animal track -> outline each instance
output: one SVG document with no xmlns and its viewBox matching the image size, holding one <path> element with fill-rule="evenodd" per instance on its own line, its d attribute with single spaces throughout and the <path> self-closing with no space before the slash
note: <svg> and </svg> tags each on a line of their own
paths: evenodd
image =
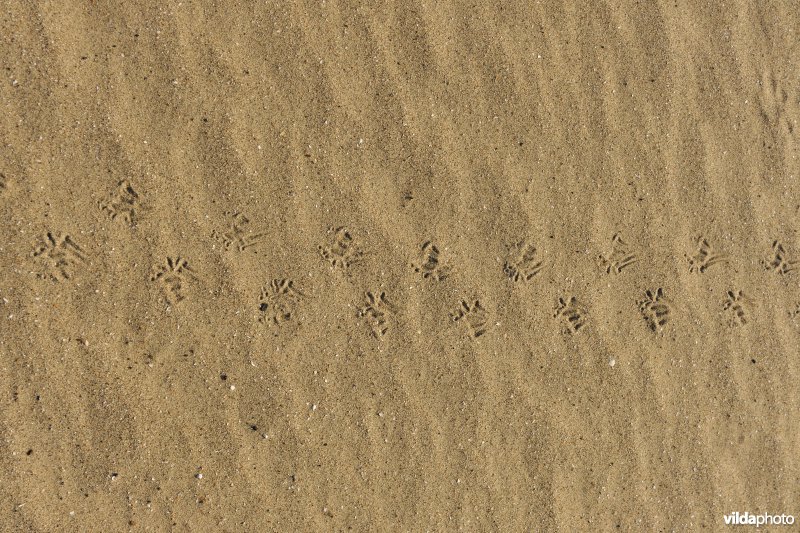
<svg viewBox="0 0 800 533">
<path fill-rule="evenodd" d="M 321 255 L 325 259 L 330 263 L 332 267 L 346 269 L 361 259 L 363 254 L 358 243 L 347 228 L 343 227 L 334 228 L 332 227 L 327 231 L 334 234 L 329 245 L 320 245 L 318 248 Z"/>
<path fill-rule="evenodd" d="M 375 338 L 381 339 L 387 332 L 389 328 L 388 322 L 389 316 L 395 314 L 395 307 L 387 299 L 385 292 L 366 292 L 366 298 L 365 305 L 358 310 L 357 316 L 365 320 Z"/>
<path fill-rule="evenodd" d="M 671 316 L 672 311 L 672 307 L 670 302 L 664 295 L 662 288 L 657 288 L 655 291 L 647 290 L 644 298 L 636 302 L 642 315 L 648 326 L 652 331 L 657 333 L 663 331 Z"/>
<path fill-rule="evenodd" d="M 131 185 L 128 180 L 123 180 L 118 183 L 116 188 L 111 194 L 108 199 L 100 204 L 101 208 L 109 214 L 112 220 L 119 218 L 123 220 L 129 225 L 135 224 L 135 219 L 139 204 L 139 197 Z"/>
<path fill-rule="evenodd" d="M 600 264 L 608 274 L 619 274 L 627 267 L 637 262 L 638 258 L 636 254 L 630 252 L 629 247 L 626 242 L 622 239 L 620 233 L 615 233 L 612 237 L 610 251 L 606 254 L 601 254 L 599 257 Z"/>
<path fill-rule="evenodd" d="M 59 282 L 71 279 L 76 270 L 81 264 L 86 262 L 86 255 L 82 248 L 68 235 L 64 235 L 48 232 L 36 242 L 32 256 L 41 264 L 43 271 L 39 273 L 37 277 L 51 279 L 52 281 Z"/>
<path fill-rule="evenodd" d="M 782 244 L 777 240 L 773 242 L 772 249 L 772 255 L 768 259 L 760 261 L 766 270 L 776 272 L 779 274 L 784 275 L 796 269 L 797 261 L 791 260 L 787 257 L 787 254 Z"/>
<path fill-rule="evenodd" d="M 794 128 L 796 117 L 794 116 L 800 99 L 797 94 L 790 94 L 774 75 L 765 73 L 760 83 L 761 86 L 762 116 L 767 123 L 776 129 L 783 130 L 791 136 L 794 134 Z"/>
<path fill-rule="evenodd" d="M 300 291 L 295 288 L 293 281 L 286 279 L 273 279 L 269 284 L 261 289 L 259 301 L 260 322 L 278 326 L 290 321 L 293 317 L 295 307 L 303 295 Z"/>
<path fill-rule="evenodd" d="M 0 173 L 0 196 L 2 196 L 9 189 L 10 185 L 9 181 L 5 174 L 1 172 Z"/>
<path fill-rule="evenodd" d="M 564 326 L 563 333 L 575 334 L 586 325 L 588 310 L 573 296 L 567 297 L 567 299 L 560 297 L 553 316 L 562 320 Z"/>
<path fill-rule="evenodd" d="M 522 241 L 511 245 L 508 256 L 504 264 L 503 270 L 507 277 L 515 282 L 522 281 L 529 281 L 543 270 L 543 261 L 539 261 L 537 250 L 532 244 L 526 241 Z"/>
<path fill-rule="evenodd" d="M 456 322 L 463 320 L 467 325 L 470 337 L 475 338 L 479 337 L 487 332 L 489 316 L 487 311 L 482 306 L 479 300 L 476 299 L 471 305 L 465 300 L 461 300 L 459 307 L 453 312 L 450 315 L 453 321 Z"/>
<path fill-rule="evenodd" d="M 450 274 L 451 270 L 450 266 L 443 264 L 440 260 L 440 252 L 437 246 L 430 241 L 426 241 L 421 247 L 418 263 L 413 265 L 415 272 L 420 273 L 424 279 L 434 279 L 438 281 L 444 281 Z"/>
<path fill-rule="evenodd" d="M 748 320 L 750 300 L 742 291 L 734 291 L 732 290 L 727 292 L 725 301 L 723 305 L 723 310 L 728 316 L 730 325 L 735 327 L 747 324 Z"/>
<path fill-rule="evenodd" d="M 189 281 L 195 281 L 197 278 L 195 271 L 189 266 L 187 261 L 180 257 L 174 258 L 168 257 L 165 262 L 154 268 L 150 280 L 160 284 L 166 300 L 170 305 L 174 305 L 185 299 L 184 289 Z"/>
<path fill-rule="evenodd" d="M 705 238 L 701 236 L 698 238 L 696 250 L 694 254 L 690 256 L 686 256 L 689 263 L 689 273 L 704 273 L 710 267 L 716 264 L 729 261 L 725 255 L 717 253 Z"/>
<path fill-rule="evenodd" d="M 231 219 L 230 230 L 225 232 L 213 231 L 211 236 L 222 243 L 226 251 L 234 248 L 240 252 L 257 245 L 265 241 L 266 233 L 254 233 L 249 229 L 250 221 L 244 214 L 237 212 L 227 212 L 224 214 Z"/>
</svg>

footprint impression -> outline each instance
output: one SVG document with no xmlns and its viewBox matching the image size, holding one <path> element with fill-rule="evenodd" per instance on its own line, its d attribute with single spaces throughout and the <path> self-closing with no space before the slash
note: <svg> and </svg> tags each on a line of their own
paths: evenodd
<svg viewBox="0 0 800 533">
<path fill-rule="evenodd" d="M 662 332 L 671 318 L 672 306 L 669 300 L 665 297 L 663 289 L 659 287 L 654 291 L 646 290 L 644 297 L 636 302 L 638 306 L 639 310 L 649 329 L 656 333 Z"/>
<path fill-rule="evenodd" d="M 332 267 L 345 270 L 362 259 L 363 253 L 360 248 L 359 244 L 348 229 L 344 227 L 329 228 L 329 233 L 333 234 L 328 243 L 318 246 L 319 253 Z"/>
<path fill-rule="evenodd" d="M 130 225 L 135 225 L 139 206 L 139 196 L 133 188 L 128 180 L 123 180 L 118 183 L 116 187 L 106 200 L 100 203 L 101 209 L 107 213 L 113 221 L 119 219 Z"/>
<path fill-rule="evenodd" d="M 429 240 L 422 244 L 417 262 L 413 264 L 414 271 L 421 274 L 424 279 L 432 279 L 438 281 L 443 281 L 448 278 L 451 272 L 451 267 L 442 263 L 440 256 L 440 251 L 438 247 Z"/>
<path fill-rule="evenodd" d="M 588 313 L 586 307 L 579 302 L 573 295 L 568 297 L 560 297 L 556 306 L 553 317 L 562 321 L 562 333 L 573 335 L 578 333 L 586 324 Z"/>
<path fill-rule="evenodd" d="M 598 259 L 601 266 L 607 274 L 620 274 L 624 269 L 638 261 L 637 255 L 631 252 L 629 246 L 621 237 L 620 233 L 616 233 L 612 236 L 610 250 L 605 254 L 601 254 Z"/>
<path fill-rule="evenodd" d="M 396 307 L 388 301 L 385 291 L 377 292 L 365 292 L 365 301 L 363 306 L 357 311 L 357 316 L 363 320 L 369 328 L 373 336 L 380 340 L 386 335 L 389 329 L 389 325 L 390 317 L 396 313 Z"/>
<path fill-rule="evenodd" d="M 743 326 L 747 324 L 749 316 L 749 309 L 752 301 L 740 290 L 731 290 L 726 292 L 726 298 L 722 307 L 723 311 L 727 316 L 729 326 L 734 327 Z"/>
<path fill-rule="evenodd" d="M 488 326 L 489 316 L 488 312 L 484 309 L 479 300 L 476 299 L 471 303 L 466 300 L 461 300 L 459 306 L 450 315 L 454 322 L 462 322 L 466 324 L 469 336 L 472 338 L 480 337 L 486 333 Z"/>
<path fill-rule="evenodd" d="M 226 251 L 233 249 L 242 252 L 247 249 L 258 245 L 265 241 L 266 237 L 266 233 L 254 231 L 250 228 L 251 221 L 243 214 L 238 212 L 229 212 L 224 214 L 229 217 L 230 221 L 229 229 L 225 231 L 212 231 L 212 237 L 222 243 Z"/>
<path fill-rule="evenodd" d="M 544 265 L 543 261 L 539 259 L 539 254 L 533 244 L 527 241 L 521 241 L 510 246 L 508 255 L 504 263 L 503 270 L 506 276 L 514 282 L 524 281 L 525 282 L 529 281 L 537 275 L 543 270 Z"/>
<path fill-rule="evenodd" d="M 296 289 L 293 281 L 286 279 L 273 279 L 270 283 L 262 288 L 260 293 L 258 309 L 259 313 L 259 321 L 270 325 L 281 326 L 293 320 L 296 307 L 301 299 L 304 297 L 303 293 Z"/>
<path fill-rule="evenodd" d="M 39 266 L 38 278 L 49 279 L 55 282 L 61 282 L 71 279 L 87 260 L 87 256 L 81 247 L 68 235 L 48 232 L 36 242 L 32 256 Z"/>
<path fill-rule="evenodd" d="M 707 239 L 702 236 L 698 238 L 695 251 L 692 255 L 687 255 L 686 257 L 689 264 L 689 273 L 705 273 L 710 267 L 720 263 L 728 262 L 727 256 L 717 252 L 709 243 Z"/>
<path fill-rule="evenodd" d="M 789 258 L 784 247 L 778 240 L 773 242 L 771 255 L 767 258 L 761 261 L 762 266 L 767 270 L 782 275 L 787 274 L 795 270 L 797 261 Z"/>
<path fill-rule="evenodd" d="M 165 261 L 154 268 L 150 280 L 159 284 L 166 300 L 170 305 L 174 305 L 182 301 L 186 298 L 185 291 L 189 282 L 197 280 L 196 272 L 190 267 L 186 259 L 179 257 L 168 257 Z"/>
</svg>

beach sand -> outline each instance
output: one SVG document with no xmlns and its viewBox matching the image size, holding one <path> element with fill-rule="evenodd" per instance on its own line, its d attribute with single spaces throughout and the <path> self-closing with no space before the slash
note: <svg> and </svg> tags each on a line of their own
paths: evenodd
<svg viewBox="0 0 800 533">
<path fill-rule="evenodd" d="M 499 2 L 175 2 L 6 0 L 0 17 L 0 531 L 680 531 L 724 529 L 723 514 L 739 512 L 800 515 L 800 250 L 799 221 L 800 11 L 796 2 Z"/>
</svg>

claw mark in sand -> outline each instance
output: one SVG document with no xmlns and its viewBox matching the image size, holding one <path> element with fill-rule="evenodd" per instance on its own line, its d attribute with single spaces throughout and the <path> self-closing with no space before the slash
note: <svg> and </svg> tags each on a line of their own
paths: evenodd
<svg viewBox="0 0 800 533">
<path fill-rule="evenodd" d="M 68 235 L 60 235 L 49 231 L 36 243 L 32 256 L 41 264 L 42 270 L 37 276 L 41 278 L 47 278 L 56 282 L 60 282 L 71 279 L 75 272 L 87 259 L 84 250 Z"/>
<path fill-rule="evenodd" d="M 358 317 L 363 319 L 369 327 L 374 337 L 378 339 L 382 339 L 389 329 L 389 317 L 395 313 L 395 307 L 387 299 L 385 292 L 367 292 L 365 305 L 359 309 L 357 313 Z"/>
<path fill-rule="evenodd" d="M 489 317 L 487 312 L 482 306 L 479 300 L 475 300 L 472 304 L 465 300 L 461 300 L 459 307 L 453 312 L 450 315 L 453 321 L 456 322 L 463 320 L 467 325 L 470 337 L 475 338 L 479 337 L 486 333 L 488 325 L 488 321 Z"/>
<path fill-rule="evenodd" d="M 626 242 L 622 239 L 620 233 L 615 233 L 612 237 L 610 251 L 606 254 L 599 255 L 599 261 L 602 268 L 609 274 L 619 274 L 627 267 L 638 261 L 637 255 L 630 252 L 629 247 Z"/>
</svg>

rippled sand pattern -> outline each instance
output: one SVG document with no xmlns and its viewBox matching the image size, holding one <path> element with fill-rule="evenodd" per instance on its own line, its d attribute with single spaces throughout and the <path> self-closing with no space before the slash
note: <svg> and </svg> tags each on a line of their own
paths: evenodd
<svg viewBox="0 0 800 533">
<path fill-rule="evenodd" d="M 397 2 L 6 0 L 0 14 L 0 531 L 681 531 L 722 529 L 728 512 L 800 513 L 800 235 L 800 40 L 797 2 Z"/>
</svg>

